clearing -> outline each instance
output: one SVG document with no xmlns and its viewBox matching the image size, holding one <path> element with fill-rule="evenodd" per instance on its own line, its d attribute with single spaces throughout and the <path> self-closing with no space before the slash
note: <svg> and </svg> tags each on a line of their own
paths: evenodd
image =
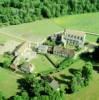
<svg viewBox="0 0 99 100">
<path fill-rule="evenodd" d="M 70 15 L 65 16 L 57 18 L 54 18 L 53 21 L 54 22 L 59 26 L 63 28 L 71 29 L 80 30 L 87 32 L 93 32 L 99 34 L 99 12 L 95 13 L 88 13 L 84 14 Z"/>
<path fill-rule="evenodd" d="M 15 73 L 7 69 L 4 69 L 0 67 L 0 91 L 2 91 L 3 95 L 8 98 L 9 97 L 15 95 L 18 90 L 18 86 L 17 79 L 20 79 L 22 76 Z"/>
<path fill-rule="evenodd" d="M 36 58 L 32 60 L 32 62 L 35 66 L 35 68 L 34 72 L 38 73 L 49 70 L 54 69 L 54 67 L 44 55 L 40 55 L 38 54 Z"/>
<path fill-rule="evenodd" d="M 33 42 L 40 42 L 44 40 L 48 35 L 53 33 L 56 32 L 63 30 L 62 29 L 62 28 L 58 26 L 50 20 L 45 19 L 45 20 L 36 21 L 31 23 L 27 23 L 19 25 L 15 25 L 6 27 L 0 29 L 0 33 L 6 33 L 11 35 L 14 36 L 21 38 L 23 38 L 29 40 Z"/>
<path fill-rule="evenodd" d="M 89 86 L 85 87 L 81 89 L 79 89 L 81 90 L 73 94 L 66 94 L 66 98 L 69 100 L 99 100 L 99 80 L 98 82 L 99 78 L 99 73 L 98 73 L 94 71 L 93 74 L 93 78 L 90 82 Z M 66 86 L 65 80 L 66 82 L 65 77 L 67 76 L 71 76 L 71 72 L 70 74 L 69 69 L 78 69 L 82 67 L 85 63 L 83 60 L 79 59 L 76 61 L 71 65 L 64 70 L 60 72 L 56 73 L 53 74 L 53 76 L 57 78 L 57 79 L 63 83 L 60 83 L 64 86 L 62 87 Z"/>
<path fill-rule="evenodd" d="M 1 28 L 0 29 L 0 34 L 3 33 L 7 35 L 8 38 L 8 35 L 12 36 L 14 38 L 19 39 L 26 40 L 26 39 L 31 41 L 34 42 L 40 42 L 44 40 L 47 36 L 56 32 L 61 31 L 65 28 L 69 29 L 73 29 L 82 31 L 91 32 L 99 34 L 99 14 L 98 12 L 96 13 L 91 13 L 83 14 L 73 15 L 69 15 L 57 18 L 50 19 L 46 19 L 40 20 L 34 22 L 21 24 L 19 25 L 14 25 Z M 93 42 L 97 40 L 95 40 L 89 38 L 93 38 L 93 35 L 89 36 L 88 34 L 88 40 L 92 40 Z M 1 35 L 0 37 L 0 42 L 1 40 Z M 95 35 L 94 38 L 95 37 L 96 37 Z"/>
</svg>

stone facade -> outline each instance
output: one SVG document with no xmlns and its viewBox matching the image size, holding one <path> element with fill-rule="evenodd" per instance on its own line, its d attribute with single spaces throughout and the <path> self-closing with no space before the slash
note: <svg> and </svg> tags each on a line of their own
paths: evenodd
<svg viewBox="0 0 99 100">
<path fill-rule="evenodd" d="M 46 45 L 39 45 L 37 48 L 38 53 L 41 53 L 46 54 L 48 50 L 48 46 Z"/>
<path fill-rule="evenodd" d="M 53 50 L 53 54 L 65 57 L 73 57 L 75 53 L 73 49 L 69 49 L 58 46 L 55 46 Z"/>
<path fill-rule="evenodd" d="M 72 30 L 66 30 L 65 32 L 64 30 L 62 37 L 62 41 L 64 44 L 65 46 L 67 44 L 80 47 L 81 48 L 84 46 L 85 40 L 86 35 L 85 32 Z"/>
<path fill-rule="evenodd" d="M 14 53 L 15 59 L 14 58 L 13 63 L 16 67 L 17 66 L 20 64 L 20 61 L 23 57 L 24 61 L 25 59 L 27 63 L 28 62 L 34 58 L 36 57 L 36 52 L 31 49 L 31 43 L 27 42 L 24 42 L 22 43 L 16 47 L 16 48 L 13 53 Z"/>
</svg>

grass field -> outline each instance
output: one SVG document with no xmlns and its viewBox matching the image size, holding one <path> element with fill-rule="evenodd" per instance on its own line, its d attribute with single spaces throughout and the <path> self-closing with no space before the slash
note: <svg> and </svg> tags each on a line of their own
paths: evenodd
<svg viewBox="0 0 99 100">
<path fill-rule="evenodd" d="M 19 25 L 10 26 L 6 27 L 0 29 L 0 33 L 6 33 L 19 37 L 24 38 L 28 40 L 30 40 L 34 42 L 40 42 L 44 39 L 50 34 L 54 33 L 55 32 L 61 31 L 62 29 L 62 28 L 58 26 L 50 20 L 44 19 L 46 20 L 36 21 L 31 23 L 27 23 Z"/>
<path fill-rule="evenodd" d="M 53 65 L 49 62 L 45 56 L 41 55 L 37 55 L 37 58 L 33 59 L 32 62 L 35 66 L 35 68 L 34 72 L 38 72 L 36 73 L 45 71 L 49 70 L 54 69 Z"/>
<path fill-rule="evenodd" d="M 73 94 L 69 94 L 71 95 L 67 94 L 66 95 L 66 99 L 69 100 L 99 100 L 99 74 L 94 71 L 93 74 L 93 78 L 90 82 L 90 85 L 81 89 L 80 91 Z M 58 78 L 58 79 L 62 80 L 66 81 L 65 80 L 61 75 L 71 76 L 69 75 L 71 75 L 69 71 L 69 69 L 73 68 L 74 69 L 80 69 L 85 63 L 83 60 L 79 59 L 77 60 L 79 61 L 77 61 L 70 66 L 64 70 L 60 72 L 56 73 L 53 74 L 53 76 Z M 62 85 L 63 85 L 63 86 L 67 84 L 64 84 L 64 81 Z"/>
<path fill-rule="evenodd" d="M 99 36 L 88 34 L 87 33 L 86 40 L 86 41 L 95 42 L 96 42 Z"/>
<path fill-rule="evenodd" d="M 9 97 L 15 95 L 18 90 L 18 86 L 17 79 L 21 78 L 21 76 L 10 71 L 2 68 L 0 66 L 0 91 L 2 91 L 2 92 L 5 97 Z"/>
<path fill-rule="evenodd" d="M 20 38 L 29 40 L 35 42 L 40 42 L 44 39 L 50 34 L 52 34 L 59 31 L 63 30 L 64 28 L 69 29 L 73 29 L 83 31 L 89 32 L 93 32 L 99 34 L 99 13 L 90 13 L 88 14 L 83 14 L 73 15 L 69 15 L 57 18 L 51 19 L 46 19 L 42 20 L 29 23 L 22 24 L 20 25 L 16 25 L 4 27 L 0 29 L 0 35 L 1 33 L 5 33 L 15 36 L 12 38 L 18 37 Z M 93 38 L 93 36 L 88 36 L 89 41 L 90 39 L 91 38 Z M 1 36 L 0 38 L 1 40 Z M 94 40 L 92 39 L 90 40 Z"/>
<path fill-rule="evenodd" d="M 0 43 L 3 43 L 10 39 L 10 38 L 2 34 L 0 34 Z"/>
<path fill-rule="evenodd" d="M 85 63 L 83 60 L 79 59 L 78 60 L 73 63 L 73 64 L 61 71 L 57 73 L 55 73 L 52 75 L 59 77 L 57 78 L 61 78 L 60 75 L 62 74 L 66 75 L 70 75 L 69 70 L 71 68 L 78 69 L 82 67 Z"/>
<path fill-rule="evenodd" d="M 68 100 L 99 100 L 99 74 L 95 72 L 93 74 L 93 78 L 90 83 L 89 86 L 83 88 L 78 92 L 70 95 L 66 95 L 66 98 L 68 98 Z"/>
<path fill-rule="evenodd" d="M 1 44 L 10 40 L 14 40 L 12 37 L 4 35 L 5 34 L 0 34 L 0 42 Z"/>
<path fill-rule="evenodd" d="M 71 29 L 80 30 L 88 32 L 93 32 L 99 34 L 99 13 L 90 13 L 88 14 L 89 13 L 85 14 L 71 15 L 65 16 L 53 19 L 53 23 L 54 22 L 59 26 L 64 28 Z"/>
<path fill-rule="evenodd" d="M 16 41 L 19 42 L 24 41 L 22 39 L 15 36 L 13 36 L 10 34 L 8 34 L 0 33 L 0 42 L 1 44 L 6 42 L 14 40 L 12 41 Z"/>
</svg>

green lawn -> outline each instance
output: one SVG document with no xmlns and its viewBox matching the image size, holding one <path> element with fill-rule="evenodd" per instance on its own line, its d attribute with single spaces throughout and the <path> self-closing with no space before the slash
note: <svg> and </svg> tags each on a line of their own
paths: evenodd
<svg viewBox="0 0 99 100">
<path fill-rule="evenodd" d="M 0 34 L 0 43 L 3 43 L 9 40 L 13 40 L 14 39 L 10 37 L 3 34 Z"/>
<path fill-rule="evenodd" d="M 0 91 L 2 91 L 2 92 L 5 97 L 9 97 L 15 95 L 18 90 L 18 86 L 17 79 L 21 78 L 21 76 L 15 73 L 8 70 L 4 69 L 0 67 Z"/>
<path fill-rule="evenodd" d="M 69 29 L 73 29 L 80 30 L 88 32 L 94 32 L 98 34 L 99 34 L 99 12 L 97 13 L 91 13 L 87 14 L 89 13 L 85 14 L 71 15 L 69 15 L 57 18 L 51 20 L 53 20 L 53 22 L 54 22 L 61 27 Z"/>
<path fill-rule="evenodd" d="M 1 44 L 12 40 L 15 41 L 19 41 L 17 42 L 23 41 L 23 40 L 14 36 L 6 34 L 0 33 L 0 42 Z"/>
<path fill-rule="evenodd" d="M 45 56 L 41 55 L 37 55 L 37 58 L 33 59 L 32 62 L 35 66 L 35 68 L 34 72 L 38 72 L 36 73 L 45 71 L 49 70 L 54 69 L 54 67 L 48 60 Z"/>
<path fill-rule="evenodd" d="M 64 57 L 56 56 L 58 55 L 48 54 L 49 59 L 56 65 L 60 64 L 65 58 Z"/>
<path fill-rule="evenodd" d="M 68 100 L 99 100 L 99 74 L 95 72 L 93 74 L 93 78 L 90 83 L 89 86 L 83 88 L 78 92 L 70 95 L 66 95 L 66 98 L 68 98 Z"/>
</svg>

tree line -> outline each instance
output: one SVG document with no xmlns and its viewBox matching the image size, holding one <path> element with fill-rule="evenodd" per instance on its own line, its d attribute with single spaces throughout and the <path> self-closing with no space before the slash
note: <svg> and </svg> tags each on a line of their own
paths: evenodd
<svg viewBox="0 0 99 100">
<path fill-rule="evenodd" d="M 37 78 L 33 75 L 27 75 L 26 77 L 18 80 L 19 84 L 20 84 L 19 87 L 20 91 L 16 93 L 16 95 L 11 97 L 7 99 L 5 98 L 1 92 L 0 93 L 0 100 L 65 100 L 65 96 L 64 91 L 60 90 L 59 91 L 55 90 L 52 88 L 51 87 L 47 81 L 40 79 Z"/>
<path fill-rule="evenodd" d="M 10 25 L 9 24 L 13 25 L 17 24 L 30 22 L 33 21 L 44 18 L 48 18 L 57 17 L 69 14 L 75 14 L 79 13 L 94 12 L 99 11 L 99 0 L 0 0 L 0 22 L 2 26 L 2 23 L 6 25 Z"/>
<path fill-rule="evenodd" d="M 70 92 L 73 93 L 78 91 L 83 87 L 85 87 L 89 85 L 91 78 L 92 80 L 93 66 L 91 62 L 87 62 L 83 67 L 82 69 L 78 70 L 76 70 L 72 69 L 71 74 L 72 72 L 73 76 L 70 82 Z M 73 72 L 73 70 L 74 70 L 74 71 Z"/>
</svg>

